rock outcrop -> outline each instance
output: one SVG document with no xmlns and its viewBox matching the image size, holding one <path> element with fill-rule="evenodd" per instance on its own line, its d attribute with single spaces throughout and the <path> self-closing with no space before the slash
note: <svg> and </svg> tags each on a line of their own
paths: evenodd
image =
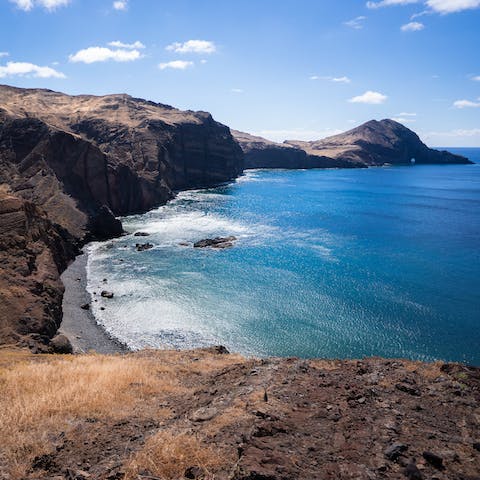
<svg viewBox="0 0 480 480">
<path fill-rule="evenodd" d="M 50 338 L 54 336 L 60 324 L 62 317 L 61 304 L 64 289 L 59 275 L 78 252 L 75 243 L 75 239 L 63 228 L 52 223 L 46 214 L 30 202 L 0 190 L 0 339 L 2 343 L 16 343 L 30 347 L 35 351 L 47 352 L 51 350 Z"/>
<path fill-rule="evenodd" d="M 324 168 L 350 168 L 358 166 L 349 160 L 330 158 L 326 156 L 313 154 L 309 154 L 301 148 L 296 146 L 278 143 L 270 141 L 261 137 L 251 135 L 240 131 L 232 130 L 232 134 L 241 147 L 245 156 L 245 169 L 256 169 L 260 168 L 277 169 L 301 169 Z"/>
<path fill-rule="evenodd" d="M 422 142 L 416 133 L 396 121 L 386 119 L 379 121 L 373 120 L 344 133 L 316 141 L 308 142 L 288 140 L 286 144 L 302 149 L 308 154 L 326 157 L 336 160 L 342 160 L 350 162 L 358 166 L 374 166 L 411 164 L 413 159 L 417 164 L 468 164 L 473 162 L 462 156 L 429 148 Z"/>
<path fill-rule="evenodd" d="M 144 212 L 169 200 L 175 190 L 213 186 L 233 179 L 243 171 L 243 154 L 227 127 L 217 122 L 206 112 L 180 111 L 171 107 L 124 95 L 110 95 L 99 97 L 87 95 L 71 96 L 47 90 L 18 88 L 0 85 L 0 189 L 13 195 L 5 199 L 1 254 L 5 281 L 0 287 L 5 315 L 0 315 L 0 342 L 11 341 L 17 335 L 39 334 L 37 347 L 42 348 L 55 333 L 61 319 L 62 286 L 58 276 L 72 257 L 74 246 L 93 239 L 102 240 L 120 235 L 124 231 L 116 216 Z"/>
</svg>

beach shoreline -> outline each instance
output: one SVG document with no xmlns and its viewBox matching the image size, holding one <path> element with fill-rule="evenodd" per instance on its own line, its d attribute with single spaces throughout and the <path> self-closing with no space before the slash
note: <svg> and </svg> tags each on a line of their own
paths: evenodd
<svg viewBox="0 0 480 480">
<path fill-rule="evenodd" d="M 90 305 L 92 301 L 91 297 L 87 290 L 87 268 L 88 254 L 85 252 L 75 258 L 74 262 L 60 275 L 65 288 L 62 304 L 62 308 L 63 316 L 59 331 L 67 337 L 72 345 L 74 353 L 86 353 L 90 351 L 103 354 L 124 353 L 130 351 L 128 347 L 110 336 L 97 322 L 90 308 L 82 310 L 81 306 L 86 304 Z"/>
</svg>

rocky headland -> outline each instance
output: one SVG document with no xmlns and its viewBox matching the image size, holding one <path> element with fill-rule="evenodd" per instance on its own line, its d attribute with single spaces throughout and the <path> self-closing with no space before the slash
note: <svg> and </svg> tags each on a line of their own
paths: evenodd
<svg viewBox="0 0 480 480">
<path fill-rule="evenodd" d="M 251 169 L 260 168 L 283 168 L 287 169 L 306 168 L 363 168 L 371 166 L 398 165 L 407 165 L 412 163 L 413 158 L 417 164 L 467 164 L 471 163 L 467 158 L 447 152 L 428 148 L 413 131 L 395 121 L 386 119 L 379 121 L 373 120 L 344 133 L 316 141 L 306 141 L 288 140 L 283 143 L 278 143 L 237 131 L 232 131 L 235 138 L 239 143 L 245 155 L 245 168 Z"/>
</svg>

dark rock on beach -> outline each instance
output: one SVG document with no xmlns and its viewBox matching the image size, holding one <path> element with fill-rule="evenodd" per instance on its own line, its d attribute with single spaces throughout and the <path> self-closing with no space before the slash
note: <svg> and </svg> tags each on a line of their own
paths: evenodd
<svg viewBox="0 0 480 480">
<path fill-rule="evenodd" d="M 112 299 L 114 297 L 114 293 L 109 291 L 104 290 L 104 291 L 101 292 L 101 297 L 109 299 Z"/>
</svg>

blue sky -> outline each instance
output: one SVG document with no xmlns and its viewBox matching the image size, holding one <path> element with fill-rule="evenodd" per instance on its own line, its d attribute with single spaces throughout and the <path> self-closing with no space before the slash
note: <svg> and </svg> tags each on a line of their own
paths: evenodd
<svg viewBox="0 0 480 480">
<path fill-rule="evenodd" d="M 290 138 L 315 139 L 345 130 L 370 119 L 395 118 L 416 131 L 431 146 L 480 146 L 480 0 L 246 0 L 239 2 L 211 0 L 0 0 L 0 83 L 24 87 L 42 87 L 74 94 L 126 93 L 186 109 L 210 111 L 216 119 L 234 128 L 279 140 Z"/>
</svg>

